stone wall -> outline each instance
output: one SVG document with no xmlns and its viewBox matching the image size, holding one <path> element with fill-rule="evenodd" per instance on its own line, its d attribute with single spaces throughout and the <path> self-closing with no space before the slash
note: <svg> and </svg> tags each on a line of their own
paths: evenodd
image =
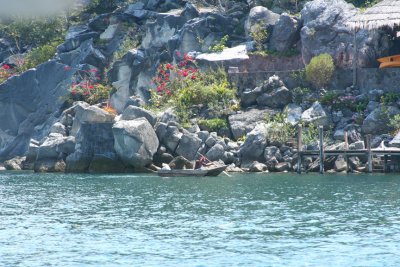
<svg viewBox="0 0 400 267">
<path fill-rule="evenodd" d="M 387 69 L 369 68 L 358 69 L 357 77 L 357 81 L 359 89 L 360 87 L 361 92 L 366 93 L 371 90 L 375 89 L 379 89 L 388 92 L 400 92 L 400 68 L 389 68 Z"/>
<path fill-rule="evenodd" d="M 289 57 L 269 55 L 268 56 L 254 55 L 249 55 L 249 59 L 244 62 L 239 67 L 239 71 L 244 72 L 250 72 L 271 71 L 275 72 L 280 71 L 290 71 L 302 69 L 305 67 L 303 60 L 301 55 L 293 56 Z"/>
</svg>

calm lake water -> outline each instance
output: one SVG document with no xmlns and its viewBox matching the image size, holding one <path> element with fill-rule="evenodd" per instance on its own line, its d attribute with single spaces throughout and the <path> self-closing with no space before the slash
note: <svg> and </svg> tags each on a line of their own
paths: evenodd
<svg viewBox="0 0 400 267">
<path fill-rule="evenodd" d="M 315 175 L 277 174 L 259 175 L 252 174 L 204 178 L 160 178 L 155 176 L 121 175 L 80 175 L 16 173 L 0 173 L 0 266 L 265 266 L 400 266 L 400 175 Z"/>
</svg>

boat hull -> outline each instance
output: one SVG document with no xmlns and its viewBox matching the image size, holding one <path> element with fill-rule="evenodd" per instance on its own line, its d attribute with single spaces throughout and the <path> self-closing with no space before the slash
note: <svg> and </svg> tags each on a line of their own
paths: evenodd
<svg viewBox="0 0 400 267">
<path fill-rule="evenodd" d="M 162 169 L 158 171 L 158 175 L 164 177 L 196 177 L 213 176 L 217 176 L 225 170 L 227 166 L 217 166 L 219 167 L 214 167 L 195 169 L 189 169 L 169 170 L 164 170 Z"/>
</svg>

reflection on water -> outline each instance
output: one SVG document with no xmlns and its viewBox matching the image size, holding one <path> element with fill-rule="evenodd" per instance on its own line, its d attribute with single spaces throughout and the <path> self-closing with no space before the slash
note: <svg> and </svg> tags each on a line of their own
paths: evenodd
<svg viewBox="0 0 400 267">
<path fill-rule="evenodd" d="M 19 173 L 0 173 L 0 266 L 400 266 L 400 177 L 393 175 L 361 175 L 357 176 L 273 174 L 264 175 L 242 174 L 231 177 L 195 178 L 161 178 L 153 176 L 123 175 L 66 175 Z"/>
</svg>

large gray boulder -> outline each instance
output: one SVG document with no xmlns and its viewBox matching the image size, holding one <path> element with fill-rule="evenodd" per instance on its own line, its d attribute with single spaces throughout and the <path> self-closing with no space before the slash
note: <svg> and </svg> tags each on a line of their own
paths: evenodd
<svg viewBox="0 0 400 267">
<path fill-rule="evenodd" d="M 75 137 L 71 136 L 65 137 L 60 134 L 50 134 L 38 148 L 37 160 L 48 159 L 55 159 L 64 158 L 74 152 L 75 148 Z"/>
<path fill-rule="evenodd" d="M 310 108 L 304 111 L 301 116 L 301 120 L 307 123 L 313 123 L 319 126 L 329 126 L 329 125 L 331 121 L 329 114 L 322 106 L 317 100 Z"/>
<path fill-rule="evenodd" d="M 264 83 L 261 88 L 261 95 L 256 99 L 258 105 L 281 109 L 282 108 L 291 102 L 292 98 L 292 94 L 285 86 L 282 80 L 278 76 L 274 75 L 270 77 Z"/>
<path fill-rule="evenodd" d="M 140 118 L 145 118 L 153 127 L 155 124 L 157 119 L 156 115 L 155 115 L 151 112 L 142 108 L 130 105 L 130 106 L 127 107 L 122 114 L 121 119 L 124 120 L 132 120 Z"/>
<path fill-rule="evenodd" d="M 400 148 L 400 132 L 398 132 L 395 137 L 394 137 L 392 141 L 389 142 L 389 147 L 395 147 Z"/>
<path fill-rule="evenodd" d="M 89 106 L 89 107 L 82 109 L 77 110 L 75 118 L 75 120 L 79 121 L 81 124 L 90 123 L 110 123 L 114 121 L 114 117 L 116 116 L 96 106 Z"/>
<path fill-rule="evenodd" d="M 167 124 L 163 123 L 158 123 L 156 126 L 156 132 L 158 137 L 160 141 L 171 153 L 175 153 L 175 151 L 181 139 L 183 134 L 182 134 L 177 126 L 171 123 Z"/>
<path fill-rule="evenodd" d="M 193 160 L 197 158 L 198 157 L 198 153 L 197 153 L 200 148 L 202 144 L 202 140 L 195 134 L 189 133 L 183 135 L 176 149 L 176 154 L 177 154 L 184 157 L 189 160 Z"/>
<path fill-rule="evenodd" d="M 260 123 L 249 133 L 246 136 L 245 142 L 241 145 L 239 153 L 242 160 L 242 164 L 254 161 L 254 160 L 259 161 L 264 161 L 263 156 L 265 148 L 267 144 L 268 134 L 268 126 L 264 123 Z"/>
<path fill-rule="evenodd" d="M 243 111 L 239 113 L 232 115 L 228 117 L 229 124 L 234 138 L 236 140 L 245 136 L 253 130 L 258 123 L 265 122 L 266 116 L 271 116 L 275 114 L 275 111 L 270 109 L 261 109 L 263 110 L 255 109 L 248 109 L 250 110 Z"/>
<path fill-rule="evenodd" d="M 113 122 L 106 123 L 86 123 L 81 125 L 76 135 L 76 142 L 75 151 L 66 158 L 66 172 L 125 172 L 125 167 L 117 155 L 114 148 L 114 137 L 112 129 Z"/>
<path fill-rule="evenodd" d="M 220 144 L 215 144 L 206 154 L 206 156 L 209 160 L 213 161 L 217 161 L 224 158 L 225 152 L 225 151 L 224 147 Z"/>
<path fill-rule="evenodd" d="M 400 110 L 396 107 L 391 106 L 387 107 L 379 107 L 377 108 L 373 111 L 365 118 L 363 122 L 362 129 L 363 134 L 375 134 L 373 135 L 384 134 L 389 132 L 394 129 L 390 126 L 389 119 L 389 117 L 394 115 L 400 113 Z"/>
<path fill-rule="evenodd" d="M 303 112 L 301 107 L 295 104 L 289 104 L 286 108 L 287 113 L 287 117 L 286 121 L 291 124 L 294 125 L 298 124 L 301 120 L 302 112 Z"/>
<path fill-rule="evenodd" d="M 115 123 L 112 128 L 115 142 L 114 148 L 120 158 L 128 165 L 138 168 L 144 167 L 152 162 L 153 157 L 157 150 L 159 145 L 159 141 L 155 132 L 149 122 L 143 118 L 139 118 L 139 119 L 127 121 L 122 120 Z"/>
<path fill-rule="evenodd" d="M 116 61 L 113 66 L 109 73 L 112 84 L 116 91 L 111 97 L 111 105 L 119 112 L 123 112 L 129 100 L 129 96 L 136 95 L 145 101 L 148 97 L 143 91 L 143 84 L 150 81 L 150 77 L 147 77 L 146 72 L 144 68 L 146 60 L 145 59 L 145 55 L 143 50 L 132 49 L 120 60 Z"/>
<path fill-rule="evenodd" d="M 266 28 L 272 26 L 276 24 L 280 16 L 280 15 L 275 13 L 271 11 L 267 8 L 262 6 L 256 6 L 251 9 L 248 17 L 246 21 L 245 22 L 245 30 L 246 36 L 250 36 L 250 35 L 255 29 L 256 25 L 261 25 L 261 26 Z"/>
<path fill-rule="evenodd" d="M 273 108 L 278 108 L 276 109 L 282 108 L 291 102 L 292 96 L 291 92 L 285 87 L 283 86 L 266 93 L 263 93 L 259 98 L 258 96 L 257 101 L 258 105 Z"/>
<path fill-rule="evenodd" d="M 279 52 L 283 52 L 288 50 L 294 46 L 300 39 L 300 30 L 301 24 L 299 19 L 286 13 L 282 13 L 279 19 L 274 27 L 271 37 L 270 42 L 270 48 Z"/>
</svg>

